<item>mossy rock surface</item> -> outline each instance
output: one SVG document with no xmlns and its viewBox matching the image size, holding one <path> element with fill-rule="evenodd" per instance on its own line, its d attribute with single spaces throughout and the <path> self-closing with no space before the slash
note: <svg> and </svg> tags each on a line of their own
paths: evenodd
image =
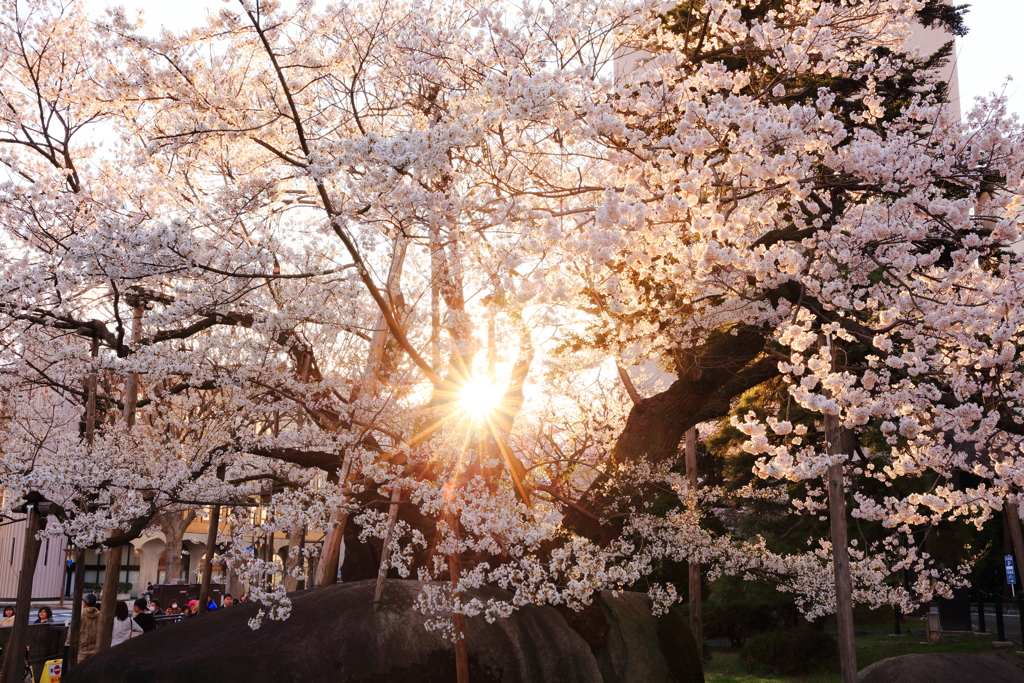
<svg viewBox="0 0 1024 683">
<path fill-rule="evenodd" d="M 1024 663 L 1019 656 L 1011 654 L 974 654 L 936 653 L 932 654 L 911 654 L 883 659 L 868 666 L 859 673 L 858 683 L 1024 683 Z"/>
<path fill-rule="evenodd" d="M 351 683 L 455 683 L 454 646 L 439 633 L 427 631 L 423 625 L 427 618 L 412 607 L 421 585 L 413 581 L 389 580 L 382 611 L 372 610 L 374 581 L 355 582 L 292 594 L 293 608 L 290 618 L 282 622 L 267 622 L 254 632 L 247 623 L 258 612 L 258 605 L 242 605 L 222 610 L 132 639 L 75 667 L 65 679 L 66 683 Z M 658 619 L 651 616 L 646 595 L 604 593 L 590 631 L 572 628 L 560 611 L 550 607 L 528 606 L 490 625 L 481 616 L 466 620 L 472 683 L 704 683 L 694 641 L 684 621 L 674 614 Z M 492 588 L 472 592 L 477 599 L 508 598 L 508 594 Z"/>
</svg>

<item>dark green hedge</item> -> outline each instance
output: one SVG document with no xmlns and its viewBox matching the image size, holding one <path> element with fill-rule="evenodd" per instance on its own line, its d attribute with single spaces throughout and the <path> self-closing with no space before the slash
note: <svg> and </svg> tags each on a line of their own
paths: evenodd
<svg viewBox="0 0 1024 683">
<path fill-rule="evenodd" d="M 765 632 L 754 637 L 747 641 L 741 653 L 741 659 L 748 670 L 755 673 L 766 673 L 801 674 L 836 670 L 838 666 L 838 643 L 832 636 L 824 632 L 805 628 L 797 628 Z"/>
</svg>

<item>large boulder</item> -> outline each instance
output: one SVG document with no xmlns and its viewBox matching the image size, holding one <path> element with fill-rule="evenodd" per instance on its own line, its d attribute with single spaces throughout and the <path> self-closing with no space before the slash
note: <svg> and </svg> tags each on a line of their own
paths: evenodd
<svg viewBox="0 0 1024 683">
<path fill-rule="evenodd" d="M 863 669 L 858 676 L 859 683 L 1024 683 L 1024 661 L 1015 655 L 1003 654 L 983 654 L 979 655 L 944 653 L 929 654 L 909 654 L 881 660 Z"/>
<path fill-rule="evenodd" d="M 421 584 L 413 581 L 388 580 L 383 609 L 372 610 L 374 581 L 356 582 L 291 594 L 293 609 L 289 620 L 266 623 L 254 632 L 247 623 L 258 612 L 258 605 L 238 605 L 147 634 L 86 660 L 67 675 L 65 683 L 230 683 L 237 680 L 246 683 L 455 683 L 454 647 L 439 633 L 425 630 L 426 617 L 413 608 Z M 590 611 L 567 614 L 550 607 L 528 606 L 490 625 L 482 616 L 467 619 L 467 638 L 472 683 L 703 683 L 703 675 L 695 644 L 686 624 L 675 612 L 659 619 L 651 616 L 647 596 L 635 593 L 616 594 L 605 592 Z M 495 589 L 474 590 L 472 597 L 508 599 L 508 594 Z"/>
</svg>

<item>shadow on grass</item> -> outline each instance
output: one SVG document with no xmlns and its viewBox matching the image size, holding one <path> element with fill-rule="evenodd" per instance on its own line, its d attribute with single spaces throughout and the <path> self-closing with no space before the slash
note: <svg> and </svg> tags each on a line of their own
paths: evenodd
<svg viewBox="0 0 1024 683">
<path fill-rule="evenodd" d="M 858 637 L 856 641 L 858 667 L 862 669 L 874 662 L 885 658 L 908 654 L 951 653 L 982 654 L 996 652 L 1005 652 L 1009 650 L 996 650 L 992 645 L 994 638 L 992 634 L 968 635 L 945 637 L 937 645 L 928 645 L 921 634 L 913 635 L 893 636 L 883 635 Z M 739 656 L 740 649 L 714 646 L 710 648 L 712 659 L 705 666 L 705 683 L 786 683 L 797 681 L 804 683 L 840 683 L 841 679 L 839 673 L 815 674 L 799 676 L 751 674 L 745 670 Z"/>
</svg>

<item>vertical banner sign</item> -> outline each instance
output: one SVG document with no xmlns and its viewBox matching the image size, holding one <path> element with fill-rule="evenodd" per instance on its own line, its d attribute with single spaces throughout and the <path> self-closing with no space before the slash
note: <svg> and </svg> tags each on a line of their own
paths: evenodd
<svg viewBox="0 0 1024 683">
<path fill-rule="evenodd" d="M 1004 555 L 1004 563 L 1006 575 L 1006 583 L 1012 585 L 1017 584 L 1014 560 L 1013 555 Z"/>
</svg>

